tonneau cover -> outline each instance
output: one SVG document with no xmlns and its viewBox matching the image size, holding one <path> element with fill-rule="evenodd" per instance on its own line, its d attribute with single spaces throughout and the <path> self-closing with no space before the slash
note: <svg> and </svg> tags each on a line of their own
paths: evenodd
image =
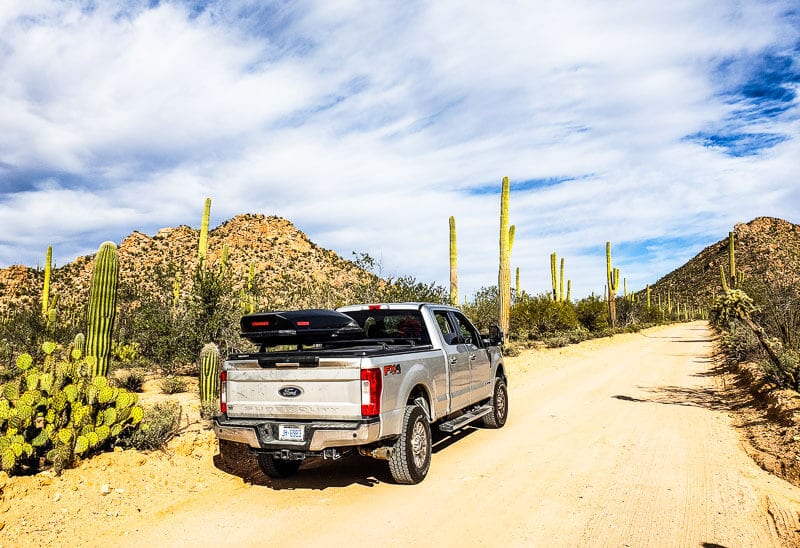
<svg viewBox="0 0 800 548">
<path fill-rule="evenodd" d="M 353 318 L 337 311 L 322 309 L 264 312 L 247 315 L 241 319 L 241 336 L 253 342 L 266 346 L 325 343 L 330 341 L 360 339 L 365 336 L 364 331 Z"/>
</svg>

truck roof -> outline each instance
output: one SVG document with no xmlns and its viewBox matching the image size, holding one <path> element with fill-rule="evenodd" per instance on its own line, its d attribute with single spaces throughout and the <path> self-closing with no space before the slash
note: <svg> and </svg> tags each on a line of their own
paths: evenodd
<svg viewBox="0 0 800 548">
<path fill-rule="evenodd" d="M 396 310 L 405 310 L 420 309 L 427 306 L 455 310 L 459 310 L 455 307 L 438 303 L 424 302 L 397 302 L 395 303 L 380 303 L 358 304 L 350 305 L 339 307 L 336 310 L 340 312 L 357 311 L 368 310 L 373 309 L 377 310 L 381 309 Z"/>
</svg>

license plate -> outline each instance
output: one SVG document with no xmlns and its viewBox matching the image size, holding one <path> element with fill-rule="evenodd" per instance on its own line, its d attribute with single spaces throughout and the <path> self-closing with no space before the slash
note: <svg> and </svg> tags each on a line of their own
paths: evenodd
<svg viewBox="0 0 800 548">
<path fill-rule="evenodd" d="M 282 423 L 279 427 L 279 440 L 284 441 L 304 441 L 304 426 L 292 425 L 283 425 Z"/>
</svg>

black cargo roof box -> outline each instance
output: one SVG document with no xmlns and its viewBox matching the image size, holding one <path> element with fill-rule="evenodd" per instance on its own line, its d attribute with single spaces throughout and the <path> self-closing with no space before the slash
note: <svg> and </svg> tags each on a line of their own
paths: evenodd
<svg viewBox="0 0 800 548">
<path fill-rule="evenodd" d="M 307 310 L 261 312 L 244 316 L 241 320 L 241 336 L 257 344 L 268 346 L 306 344 L 314 344 L 342 340 L 349 340 L 363 338 L 365 334 L 363 330 L 353 318 L 337 311 L 324 309 L 309 309 Z"/>
</svg>

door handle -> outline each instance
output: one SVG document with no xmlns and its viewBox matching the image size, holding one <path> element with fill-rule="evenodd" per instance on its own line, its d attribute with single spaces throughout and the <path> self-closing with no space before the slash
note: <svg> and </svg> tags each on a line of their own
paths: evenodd
<svg viewBox="0 0 800 548">
<path fill-rule="evenodd" d="M 476 358 L 476 354 L 472 353 L 474 354 L 470 354 L 470 361 L 474 361 Z"/>
<path fill-rule="evenodd" d="M 452 356 L 454 357 L 450 357 L 449 361 L 450 365 L 456 365 L 458 360 L 456 356 Z"/>
</svg>

